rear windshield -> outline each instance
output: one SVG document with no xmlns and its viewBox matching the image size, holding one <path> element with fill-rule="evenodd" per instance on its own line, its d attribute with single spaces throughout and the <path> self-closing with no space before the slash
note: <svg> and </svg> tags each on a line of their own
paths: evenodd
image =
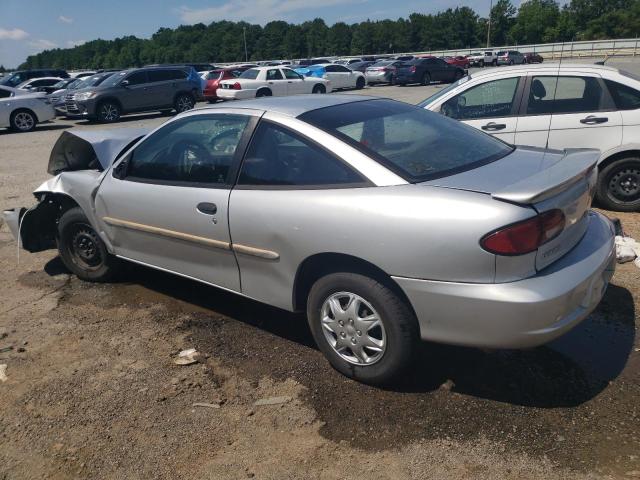
<svg viewBox="0 0 640 480">
<path fill-rule="evenodd" d="M 224 72 L 222 70 L 218 70 L 216 71 L 212 71 L 207 74 L 206 79 L 209 80 L 216 80 L 221 78 Z"/>
<path fill-rule="evenodd" d="M 260 71 L 256 69 L 250 69 L 245 71 L 241 74 L 239 78 L 250 79 L 256 79 Z"/>
<path fill-rule="evenodd" d="M 424 181 L 451 175 L 472 169 L 504 157 L 513 151 L 512 147 L 482 132 L 459 122 L 415 106 L 391 100 L 382 99 L 354 102 L 314 110 L 301 115 L 300 119 L 326 131 L 354 146 L 412 183 Z"/>
</svg>

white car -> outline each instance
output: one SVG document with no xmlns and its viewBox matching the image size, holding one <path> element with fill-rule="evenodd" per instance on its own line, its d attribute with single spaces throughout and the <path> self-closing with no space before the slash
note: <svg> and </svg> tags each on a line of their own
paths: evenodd
<svg viewBox="0 0 640 480">
<path fill-rule="evenodd" d="M 27 80 L 19 84 L 16 88 L 23 90 L 31 90 L 36 91 L 40 87 L 49 87 L 63 80 L 62 78 L 54 77 L 41 77 Z"/>
<path fill-rule="evenodd" d="M 55 111 L 48 98 L 42 93 L 33 93 L 8 87 L 0 86 L 0 128 L 7 127 L 17 132 L 27 132 L 33 130 L 37 124 L 55 118 Z"/>
<path fill-rule="evenodd" d="M 235 100 L 269 96 L 283 96 L 299 94 L 320 93 L 326 93 L 331 91 L 331 81 L 322 78 L 312 77 L 305 77 L 286 67 L 256 67 L 245 71 L 236 79 L 221 81 L 216 95 L 223 100 Z"/>
<path fill-rule="evenodd" d="M 508 143 L 554 149 L 579 148 L 597 148 L 601 152 L 598 164 L 598 180 L 596 196 L 602 206 L 611 210 L 628 211 L 640 211 L 640 77 L 614 68 L 598 65 L 556 64 L 552 65 L 525 65 L 476 73 L 465 77 L 422 102 L 424 108 L 449 116 L 497 137 Z"/>
<path fill-rule="evenodd" d="M 366 85 L 366 78 L 364 73 L 350 69 L 343 65 L 337 64 L 324 64 L 322 65 L 314 65 L 306 68 L 305 70 L 311 70 L 316 69 L 314 76 L 321 75 L 321 77 L 330 81 L 333 90 L 342 89 L 363 89 Z"/>
</svg>

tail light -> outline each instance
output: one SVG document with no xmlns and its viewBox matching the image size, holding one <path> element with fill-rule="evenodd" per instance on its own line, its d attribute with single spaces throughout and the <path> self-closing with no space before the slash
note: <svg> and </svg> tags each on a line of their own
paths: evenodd
<svg viewBox="0 0 640 480">
<path fill-rule="evenodd" d="M 412 66 L 410 69 L 411 72 L 414 73 L 416 72 L 416 66 Z"/>
<path fill-rule="evenodd" d="M 232 89 L 237 90 L 241 90 L 242 88 L 240 83 L 239 82 L 235 82 L 232 86 Z"/>
<path fill-rule="evenodd" d="M 526 254 L 534 251 L 557 236 L 563 231 L 565 224 L 565 217 L 563 212 L 557 208 L 538 215 L 530 219 L 507 226 L 485 235 L 480 242 L 482 248 L 497 255 L 513 256 Z"/>
</svg>

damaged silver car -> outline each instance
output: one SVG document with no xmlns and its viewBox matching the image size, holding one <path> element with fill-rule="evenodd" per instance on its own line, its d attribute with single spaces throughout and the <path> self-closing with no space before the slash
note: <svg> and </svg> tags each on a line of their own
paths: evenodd
<svg viewBox="0 0 640 480">
<path fill-rule="evenodd" d="M 405 103 L 370 97 L 335 95 L 262 99 L 195 110 L 175 117 L 150 133 L 138 129 L 64 132 L 51 153 L 48 172 L 55 176 L 34 191 L 39 203 L 31 208 L 4 211 L 5 219 L 24 248 L 32 252 L 56 247 L 67 268 L 86 281 L 109 281 L 125 260 L 173 273 L 291 311 L 305 311 L 317 345 L 337 370 L 361 381 L 378 384 L 393 381 L 410 362 L 419 339 L 453 344 L 500 348 L 529 347 L 547 342 L 570 330 L 587 316 L 601 299 L 615 267 L 614 232 L 609 219 L 590 210 L 596 177 L 597 150 L 554 151 L 510 146 L 471 127 Z"/>
</svg>

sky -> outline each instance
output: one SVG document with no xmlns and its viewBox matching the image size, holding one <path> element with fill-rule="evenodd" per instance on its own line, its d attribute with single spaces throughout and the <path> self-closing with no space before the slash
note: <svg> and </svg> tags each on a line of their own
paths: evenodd
<svg viewBox="0 0 640 480">
<path fill-rule="evenodd" d="M 353 23 L 369 19 L 373 20 L 406 17 L 412 12 L 431 13 L 459 6 L 469 6 L 482 16 L 487 16 L 489 9 L 489 0 L 431 0 L 427 2 L 415 0 L 231 0 L 9 0 L 0 0 L 0 64 L 13 69 L 24 61 L 28 55 L 52 48 L 67 48 L 98 38 L 107 40 L 127 35 L 148 38 L 161 27 L 175 27 L 182 24 L 207 23 L 223 19 L 237 21 L 242 20 L 263 25 L 272 20 L 283 20 L 296 23 L 320 17 L 329 25 L 339 21 Z"/>
</svg>

